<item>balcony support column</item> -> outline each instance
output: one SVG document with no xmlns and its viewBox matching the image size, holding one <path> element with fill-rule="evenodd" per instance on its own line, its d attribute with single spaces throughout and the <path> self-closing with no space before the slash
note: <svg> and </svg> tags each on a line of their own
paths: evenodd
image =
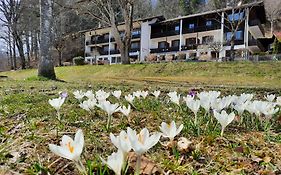
<svg viewBox="0 0 281 175">
<path fill-rule="evenodd" d="M 225 56 L 225 51 L 223 49 L 224 45 L 223 47 L 224 43 L 224 18 L 225 14 L 226 13 L 222 12 L 221 19 L 221 31 L 220 35 L 222 35 L 220 37 L 221 47 L 219 55 L 219 58 L 221 58 Z"/>
<path fill-rule="evenodd" d="M 181 45 L 182 47 L 182 40 L 183 42 L 182 33 L 183 21 L 181 18 L 180 23 L 180 37 L 179 50 L 180 52 L 182 50 Z"/>
<path fill-rule="evenodd" d="M 111 56 L 110 50 L 111 52 L 111 31 L 109 32 L 109 36 L 108 45 L 109 43 L 108 52 L 108 56 L 109 64 L 111 64 L 111 58 L 110 54 Z"/>
<path fill-rule="evenodd" d="M 245 59 L 248 59 L 249 51 L 249 8 L 247 8 L 246 11 L 245 16 L 246 14 L 245 19 L 245 28 L 244 32 L 245 31 L 244 35 L 245 47 L 246 48 Z"/>
</svg>

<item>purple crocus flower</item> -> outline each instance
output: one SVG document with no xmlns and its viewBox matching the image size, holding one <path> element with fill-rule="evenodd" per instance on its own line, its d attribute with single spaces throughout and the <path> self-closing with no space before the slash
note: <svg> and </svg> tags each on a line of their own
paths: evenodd
<svg viewBox="0 0 281 175">
<path fill-rule="evenodd" d="M 196 93 L 195 89 L 192 89 L 189 93 L 190 96 L 195 97 L 196 95 Z"/>
<path fill-rule="evenodd" d="M 60 92 L 60 94 L 59 94 L 61 98 L 67 98 L 68 97 L 68 93 L 66 92 Z"/>
</svg>

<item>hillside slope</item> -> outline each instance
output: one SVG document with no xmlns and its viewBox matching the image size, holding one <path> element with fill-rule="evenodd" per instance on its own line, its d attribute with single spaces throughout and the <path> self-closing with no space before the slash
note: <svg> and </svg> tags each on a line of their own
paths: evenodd
<svg viewBox="0 0 281 175">
<path fill-rule="evenodd" d="M 142 82 L 159 84 L 160 83 L 171 83 L 181 85 L 181 84 L 200 85 L 214 85 L 218 86 L 222 85 L 237 86 L 266 87 L 277 88 L 281 87 L 281 62 L 263 62 L 259 63 L 245 62 L 219 63 L 212 63 L 208 62 L 204 63 L 197 63 L 192 62 L 188 63 L 169 63 L 151 64 L 117 65 L 95 66 L 88 65 L 86 66 L 82 66 L 62 67 L 56 68 L 57 77 L 62 80 L 69 82 L 105 82 L 118 83 L 122 81 L 135 83 Z M 0 75 L 5 75 L 14 80 L 23 80 L 31 77 L 35 77 L 38 71 L 34 69 L 32 70 L 27 70 L 12 72 L 6 72 L 0 73 Z"/>
</svg>

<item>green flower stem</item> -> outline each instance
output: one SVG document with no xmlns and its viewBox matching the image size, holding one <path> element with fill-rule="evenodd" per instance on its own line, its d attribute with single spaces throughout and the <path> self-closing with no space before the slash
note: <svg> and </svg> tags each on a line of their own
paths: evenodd
<svg viewBox="0 0 281 175">
<path fill-rule="evenodd" d="M 81 160 L 80 159 L 77 161 L 75 161 L 75 164 L 79 172 L 84 175 L 88 175 L 87 174 L 86 170 Z"/>
<path fill-rule="evenodd" d="M 136 167 L 135 174 L 136 175 L 140 175 L 141 161 L 141 155 L 137 155 Z"/>
<path fill-rule="evenodd" d="M 107 126 L 106 125 L 106 130 L 109 131 L 111 123 L 111 120 L 112 116 L 110 115 L 108 115 Z"/>
</svg>

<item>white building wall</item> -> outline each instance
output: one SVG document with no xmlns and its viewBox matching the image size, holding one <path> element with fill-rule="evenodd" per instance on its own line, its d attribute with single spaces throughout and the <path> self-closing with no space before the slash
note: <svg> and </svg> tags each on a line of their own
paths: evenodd
<svg viewBox="0 0 281 175">
<path fill-rule="evenodd" d="M 140 56 L 140 60 L 141 62 L 145 61 L 145 57 L 149 55 L 150 51 L 150 42 L 151 26 L 150 27 L 149 22 L 143 22 L 141 25 L 141 42 L 140 53 L 141 51 Z"/>
</svg>

